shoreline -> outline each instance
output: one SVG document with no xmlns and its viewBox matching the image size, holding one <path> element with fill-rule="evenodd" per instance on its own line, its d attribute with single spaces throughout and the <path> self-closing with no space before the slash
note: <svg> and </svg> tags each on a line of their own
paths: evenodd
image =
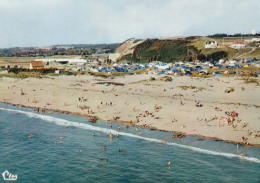
<svg viewBox="0 0 260 183">
<path fill-rule="evenodd" d="M 55 112 L 69 114 L 86 118 L 95 116 L 100 120 L 122 124 L 148 127 L 152 130 L 158 130 L 202 138 L 256 147 L 260 147 L 260 125 L 259 121 L 260 117 L 259 109 L 260 95 L 260 86 L 253 84 L 246 84 L 242 77 L 223 78 L 216 77 L 210 78 L 178 77 L 171 76 L 172 81 L 165 81 L 163 76 L 146 74 L 148 75 L 138 75 L 118 77 L 111 79 L 98 78 L 93 76 L 59 76 L 47 78 L 28 78 L 22 79 L 5 77 L 0 79 L 0 101 L 11 104 L 31 108 L 39 108 L 49 110 Z M 101 82 L 104 83 L 121 83 L 121 85 L 115 85 L 96 84 Z M 233 88 L 233 92 L 229 93 L 225 92 L 228 88 Z M 235 111 L 235 116 L 231 115 Z"/>
<path fill-rule="evenodd" d="M 186 136 L 196 137 L 205 140 L 219 141 L 227 143 L 237 144 L 242 145 L 246 147 L 249 147 L 260 148 L 260 144 L 244 144 L 238 141 L 226 140 L 220 139 L 222 138 L 212 137 L 196 134 L 189 134 L 184 132 L 176 131 L 165 130 L 159 129 L 155 127 L 151 126 L 144 127 L 143 125 L 138 125 L 134 123 L 132 124 L 130 124 L 130 122 L 119 120 L 106 120 L 102 119 L 97 116 L 94 115 L 99 121 L 106 122 L 111 122 L 126 126 L 135 126 L 143 128 L 148 128 L 151 130 L 157 131 L 161 131 L 171 133 L 177 134 L 184 135 L 183 139 Z M 84 115 L 82 113 L 66 111 L 57 109 L 44 108 L 45 111 L 57 113 L 70 115 L 80 117 L 86 118 L 89 117 L 93 117 L 93 115 Z M 26 108 L 35 109 L 43 109 L 40 107 L 35 107 L 29 106 L 22 104 L 18 104 L 6 102 L 1 101 L 1 103 L 6 104 L 12 105 L 13 106 Z M 92 122 L 86 121 L 90 123 Z"/>
</svg>

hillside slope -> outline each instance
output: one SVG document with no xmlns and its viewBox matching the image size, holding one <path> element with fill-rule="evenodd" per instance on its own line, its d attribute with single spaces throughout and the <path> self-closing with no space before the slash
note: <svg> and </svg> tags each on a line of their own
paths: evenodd
<svg viewBox="0 0 260 183">
<path fill-rule="evenodd" d="M 126 52 L 128 44 L 123 46 L 120 48 L 125 48 L 124 55 L 121 59 L 137 62 L 161 61 L 166 62 L 171 62 L 175 60 L 192 60 L 199 52 L 194 46 L 190 45 L 193 38 L 189 37 L 189 38 L 166 39 L 150 39 L 144 40 L 135 45 L 130 45 L 132 46 L 131 50 L 127 51 Z M 134 42 L 133 39 L 132 42 Z"/>
<path fill-rule="evenodd" d="M 186 61 L 190 61 L 196 59 L 203 61 L 217 60 L 222 59 L 234 59 L 240 55 L 245 55 L 238 58 L 240 59 L 251 59 L 255 57 L 260 59 L 260 48 L 257 48 L 252 51 L 251 52 L 252 48 L 250 47 L 242 49 L 234 49 L 229 47 L 232 43 L 233 40 L 229 40 L 227 39 L 224 46 L 222 46 L 221 39 L 217 38 L 216 39 L 207 37 L 180 37 L 173 39 L 154 39 L 140 40 L 130 39 L 121 44 L 116 50 L 116 54 L 117 53 L 121 55 L 119 60 L 124 60 L 132 62 L 140 62 L 161 61 L 165 62 Z M 218 42 L 220 46 L 218 48 L 208 49 L 204 47 L 206 41 L 211 41 L 214 40 Z"/>
<path fill-rule="evenodd" d="M 133 54 L 135 46 L 136 46 L 141 43 L 145 41 L 146 40 L 138 39 L 128 39 L 117 47 L 115 53 L 117 54 L 121 54 L 119 55 L 123 56 L 130 54 Z"/>
</svg>

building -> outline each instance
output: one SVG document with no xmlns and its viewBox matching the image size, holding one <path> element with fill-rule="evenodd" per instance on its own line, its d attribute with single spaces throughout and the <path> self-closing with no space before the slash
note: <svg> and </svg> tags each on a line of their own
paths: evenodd
<svg viewBox="0 0 260 183">
<path fill-rule="evenodd" d="M 218 46 L 217 42 L 215 41 L 207 41 L 205 44 L 205 48 L 217 48 Z"/>
<path fill-rule="evenodd" d="M 50 65 L 54 64 L 56 65 L 57 63 L 62 65 L 69 64 L 85 63 L 88 62 L 84 59 L 80 58 L 48 58 L 46 59 L 37 59 L 34 61 L 41 61 L 46 65 Z"/>
<path fill-rule="evenodd" d="M 247 47 L 246 46 L 246 44 L 242 42 L 238 41 L 236 42 L 234 42 L 231 46 L 231 48 L 238 49 Z"/>
<path fill-rule="evenodd" d="M 251 42 L 259 42 L 260 40 L 260 38 L 252 38 Z"/>
<path fill-rule="evenodd" d="M 44 65 L 42 61 L 31 61 L 30 64 L 30 69 L 39 69 L 44 68 Z"/>
</svg>

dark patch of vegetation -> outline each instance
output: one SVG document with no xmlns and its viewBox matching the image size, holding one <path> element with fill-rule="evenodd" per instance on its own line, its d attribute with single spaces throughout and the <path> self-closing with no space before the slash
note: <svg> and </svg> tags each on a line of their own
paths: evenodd
<svg viewBox="0 0 260 183">
<path fill-rule="evenodd" d="M 95 84 L 103 84 L 101 85 L 106 84 L 118 86 L 124 86 L 125 84 L 124 83 L 114 82 L 98 82 Z"/>
<path fill-rule="evenodd" d="M 167 40 L 149 39 L 141 43 L 136 46 L 132 57 L 128 56 L 127 57 L 128 59 L 132 59 L 133 61 L 140 62 L 144 61 L 148 62 L 155 61 L 172 62 L 178 60 L 187 60 L 191 61 L 194 59 L 196 59 L 196 55 L 200 53 L 201 52 L 194 47 L 195 46 L 190 46 L 191 40 L 194 38 L 185 38 L 187 39 Z"/>
<path fill-rule="evenodd" d="M 43 74 L 55 73 L 55 70 L 57 70 L 56 68 L 52 68 L 44 69 L 46 68 L 38 69 L 34 69 L 18 68 L 10 68 L 12 69 L 8 69 L 8 73 L 13 73 L 18 74 L 20 72 L 37 72 Z M 65 70 L 60 70 L 61 72 Z"/>
<path fill-rule="evenodd" d="M 135 39 L 133 43 L 137 43 L 138 42 L 143 40 L 141 39 Z"/>
<path fill-rule="evenodd" d="M 230 93 L 235 91 L 236 90 L 232 87 L 230 87 L 224 91 L 226 92 L 224 93 Z"/>
<path fill-rule="evenodd" d="M 163 76 L 165 77 L 161 77 L 160 80 L 162 81 L 169 82 L 173 80 L 172 77 L 168 76 Z"/>
<path fill-rule="evenodd" d="M 253 78 L 245 77 L 247 78 L 243 78 L 245 84 L 257 84 L 255 85 L 259 86 L 259 82 L 258 79 L 254 78 Z"/>
<path fill-rule="evenodd" d="M 133 60 L 134 61 L 136 60 L 134 59 L 132 54 L 128 54 L 124 56 L 120 59 L 123 60 L 125 60 L 129 62 L 130 64 Z"/>
<path fill-rule="evenodd" d="M 74 75 L 74 73 L 72 72 L 66 71 L 62 69 L 59 70 L 59 74 L 56 74 L 55 72 L 56 68 L 40 69 L 34 69 L 16 68 L 10 68 L 12 69 L 8 69 L 8 74 L 2 74 L 1 77 L 5 76 L 6 77 L 23 78 L 34 77 L 39 78 L 43 77 L 47 75 L 53 76 L 62 75 Z"/>
<path fill-rule="evenodd" d="M 217 60 L 224 59 L 228 57 L 228 53 L 224 51 L 218 51 L 220 52 L 215 52 L 211 54 L 207 55 L 207 60 L 214 60 L 212 61 Z"/>
</svg>

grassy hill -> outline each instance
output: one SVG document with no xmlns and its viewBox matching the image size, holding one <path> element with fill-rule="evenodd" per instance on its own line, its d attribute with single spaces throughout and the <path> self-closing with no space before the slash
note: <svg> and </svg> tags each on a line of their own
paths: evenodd
<svg viewBox="0 0 260 183">
<path fill-rule="evenodd" d="M 179 38 L 181 39 L 171 40 L 147 39 L 134 47 L 134 49 L 133 54 L 129 54 L 124 56 L 123 59 L 130 60 L 128 61 L 144 62 L 155 61 L 157 60 L 165 62 L 171 62 L 175 60 L 188 60 L 194 58 L 196 54 L 200 53 L 199 52 L 194 46 L 190 45 L 193 38 Z"/>
<path fill-rule="evenodd" d="M 234 59 L 238 56 L 251 51 L 253 48 L 235 49 L 228 47 L 239 38 L 225 38 L 224 43 L 222 38 L 198 37 L 186 37 L 188 38 L 168 39 L 149 39 L 136 42 L 138 41 L 130 40 L 138 44 L 133 45 L 132 43 L 131 48 L 131 52 L 127 52 L 127 48 L 129 47 L 129 41 L 120 45 L 120 48 L 124 48 L 124 53 L 128 54 L 122 54 L 121 60 L 137 62 L 164 61 L 162 62 L 186 61 L 191 60 L 198 59 L 202 61 L 209 60 L 230 59 Z M 239 57 L 239 59 L 251 59 L 255 57 L 260 59 L 260 48 L 255 48 L 254 51 L 242 57 Z M 219 45 L 219 48 L 209 49 L 205 49 L 205 42 L 208 41 L 213 41 L 213 40 L 217 41 Z M 117 52 L 120 53 L 120 49 L 117 49 Z M 128 45 L 124 45 L 127 43 Z"/>
<path fill-rule="evenodd" d="M 197 48 L 202 54 L 207 55 L 214 54 L 212 53 L 223 51 L 227 52 L 228 56 L 227 58 L 229 59 L 233 59 L 238 56 L 248 52 L 252 49 L 251 48 L 237 49 L 230 48 L 231 44 L 236 41 L 239 41 L 239 38 L 225 38 L 224 40 L 224 44 L 223 43 L 223 39 L 221 38 L 216 38 L 202 37 L 198 37 L 192 41 L 191 45 Z M 207 50 L 204 46 L 206 41 L 217 41 L 220 46 L 220 48 L 208 49 Z M 260 48 L 256 48 L 255 51 L 243 57 L 240 58 L 243 59 L 247 59 L 257 57 L 255 58 L 260 58 Z M 244 39 L 246 39 L 245 37 Z M 224 45 L 224 47 L 222 46 Z"/>
</svg>

